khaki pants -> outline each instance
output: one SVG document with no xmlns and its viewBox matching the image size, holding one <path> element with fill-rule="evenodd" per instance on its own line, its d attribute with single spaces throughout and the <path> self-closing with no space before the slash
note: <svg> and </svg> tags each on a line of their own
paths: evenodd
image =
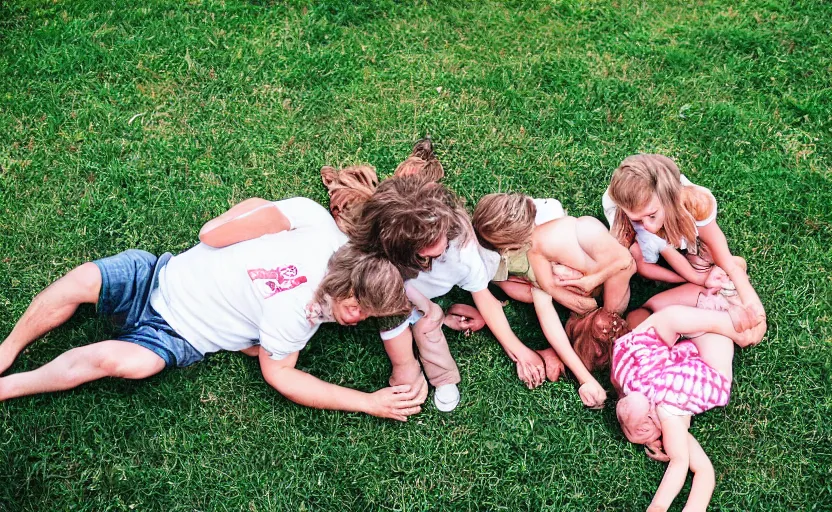
<svg viewBox="0 0 832 512">
<path fill-rule="evenodd" d="M 386 349 L 393 365 L 393 369 L 389 385 L 413 384 L 421 373 L 412 355 L 412 345 L 415 341 L 424 372 L 428 381 L 435 387 L 447 384 L 457 384 L 462 380 L 456 363 L 451 353 L 440 322 L 438 327 L 431 328 L 428 321 L 422 318 L 396 338 L 385 343 Z"/>
</svg>

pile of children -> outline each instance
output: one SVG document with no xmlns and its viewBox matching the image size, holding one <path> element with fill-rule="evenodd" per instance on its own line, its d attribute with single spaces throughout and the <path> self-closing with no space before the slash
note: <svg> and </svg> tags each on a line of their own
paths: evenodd
<svg viewBox="0 0 832 512">
<path fill-rule="evenodd" d="M 120 337 L 68 351 L 39 369 L 0 377 L 0 400 L 37 393 L 64 390 L 104 377 L 145 378 L 169 366 L 187 366 L 213 351 L 232 350 L 258 356 L 265 380 L 291 400 L 314 407 L 355 411 L 401 420 L 420 411 L 431 383 L 436 408 L 447 413 L 459 405 L 461 376 L 444 335 L 443 327 L 470 333 L 486 325 L 515 364 L 518 378 L 530 389 L 557 379 L 567 368 L 577 380 L 579 397 L 588 408 L 602 408 L 608 396 L 592 372 L 608 367 L 619 398 L 615 411 L 628 441 L 646 445 L 650 457 L 670 462 L 650 509 L 666 510 L 684 484 L 689 469 L 695 474 L 687 509 L 705 509 L 714 490 L 714 470 L 703 450 L 688 432 L 690 417 L 729 402 L 734 344 L 744 347 L 758 343 L 766 333 L 765 311 L 747 276 L 745 259 L 733 256 L 716 221 L 717 202 L 710 190 L 690 183 L 670 158 L 645 153 L 626 158 L 613 174 L 602 201 L 610 229 L 593 217 L 569 217 L 558 200 L 503 193 L 483 196 L 471 216 L 457 196 L 439 182 L 445 174 L 429 139 L 422 139 L 390 178 L 380 182 L 372 166 L 320 170 L 330 196 L 331 217 L 320 206 L 303 197 L 271 203 L 257 198 L 245 201 L 202 227 L 199 245 L 177 256 L 132 251 L 79 266 L 38 295 L 0 348 L 0 373 L 5 372 L 25 346 L 68 319 L 81 303 L 97 303 L 100 312 L 122 318 Z M 299 353 L 323 321 L 351 325 L 370 316 L 378 316 L 380 336 L 392 364 L 390 387 L 368 394 L 319 381 L 294 367 Z M 512 299 L 533 304 L 549 349 L 531 350 L 514 334 L 500 302 L 488 288 L 491 283 Z M 636 273 L 648 279 L 680 284 L 655 296 L 625 317 L 630 302 L 630 278 Z M 475 307 L 457 304 L 444 311 L 434 301 L 456 286 L 471 293 Z M 563 327 L 554 302 L 572 312 Z"/>
<path fill-rule="evenodd" d="M 717 202 L 710 190 L 690 183 L 672 160 L 662 155 L 640 154 L 626 158 L 615 171 L 602 200 L 610 230 L 594 217 L 570 217 L 556 199 L 536 199 L 523 194 L 492 193 L 479 200 L 470 219 L 456 195 L 438 183 L 444 174 L 428 140 L 422 140 L 393 176 L 379 184 L 372 167 L 350 167 L 339 172 L 325 167 L 322 174 L 331 196 L 331 208 L 341 228 L 361 250 L 388 259 L 401 270 L 413 313 L 392 322 L 380 332 L 394 367 L 390 384 L 409 383 L 422 377 L 416 362 L 408 357 L 414 339 L 428 381 L 436 388 L 434 402 L 439 410 L 449 411 L 458 405 L 460 376 L 441 329 L 443 325 L 466 332 L 487 325 L 516 366 L 518 376 L 530 389 L 558 379 L 565 367 L 577 378 L 581 400 L 589 408 L 603 408 L 607 393 L 591 372 L 608 366 L 618 395 L 616 413 L 628 441 L 646 445 L 650 457 L 670 462 L 650 509 L 666 510 L 683 486 L 689 468 L 695 475 L 686 510 L 706 509 L 714 488 L 714 471 L 704 451 L 688 432 L 690 417 L 729 402 L 734 342 L 743 347 L 760 342 L 766 330 L 764 309 L 747 276 L 744 259 L 732 255 L 716 220 Z M 512 299 L 533 304 L 543 332 L 552 348 L 532 351 L 514 335 L 499 302 L 488 289 L 489 280 Z M 636 273 L 646 278 L 681 285 L 662 292 L 622 318 L 630 302 L 630 279 Z M 456 286 L 471 292 L 476 308 L 460 312 L 459 304 L 450 308 L 446 317 L 432 300 Z M 564 329 L 553 301 L 572 311 Z"/>
</svg>

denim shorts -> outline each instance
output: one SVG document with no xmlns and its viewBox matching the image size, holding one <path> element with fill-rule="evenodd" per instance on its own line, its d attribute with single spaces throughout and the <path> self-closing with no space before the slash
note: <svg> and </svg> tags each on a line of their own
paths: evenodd
<svg viewBox="0 0 832 512">
<path fill-rule="evenodd" d="M 171 257 L 170 252 L 158 257 L 143 250 L 131 249 L 113 256 L 94 261 L 101 273 L 102 283 L 97 308 L 98 314 L 112 317 L 120 329 L 120 334 L 116 339 L 136 344 L 152 351 L 163 359 L 168 367 L 176 366 L 184 367 L 201 360 L 204 356 L 174 331 L 150 304 L 151 293 L 159 287 L 158 278 L 159 271 Z"/>
</svg>

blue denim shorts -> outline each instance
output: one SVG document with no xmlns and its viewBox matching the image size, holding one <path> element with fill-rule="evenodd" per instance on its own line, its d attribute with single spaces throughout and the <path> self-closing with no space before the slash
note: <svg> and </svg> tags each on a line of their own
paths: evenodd
<svg viewBox="0 0 832 512">
<path fill-rule="evenodd" d="M 113 256 L 94 261 L 101 273 L 102 283 L 97 308 L 98 314 L 112 317 L 121 331 L 116 339 L 133 343 L 153 351 L 165 361 L 167 367 L 177 366 L 184 367 L 201 360 L 204 356 L 174 331 L 150 304 L 151 293 L 159 286 L 158 273 L 171 257 L 170 252 L 158 257 L 143 250 L 131 249 Z"/>
</svg>

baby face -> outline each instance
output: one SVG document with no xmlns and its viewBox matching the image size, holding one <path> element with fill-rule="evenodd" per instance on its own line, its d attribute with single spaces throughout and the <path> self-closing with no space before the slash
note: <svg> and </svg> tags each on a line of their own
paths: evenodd
<svg viewBox="0 0 832 512">
<path fill-rule="evenodd" d="M 640 393 L 632 393 L 619 401 L 616 408 L 616 413 L 623 432 L 628 440 L 635 444 L 646 444 L 655 441 L 661 437 L 661 428 L 658 422 L 655 409 L 646 397 Z"/>
</svg>

